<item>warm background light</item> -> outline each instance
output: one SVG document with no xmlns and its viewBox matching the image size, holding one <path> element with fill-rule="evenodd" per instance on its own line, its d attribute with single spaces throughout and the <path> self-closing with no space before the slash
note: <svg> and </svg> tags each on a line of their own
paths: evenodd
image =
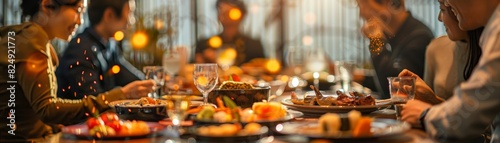
<svg viewBox="0 0 500 143">
<path fill-rule="evenodd" d="M 123 40 L 124 36 L 124 33 L 121 31 L 117 31 L 114 35 L 114 39 L 117 41 L 119 41 Z"/>
<path fill-rule="evenodd" d="M 222 44 L 222 39 L 218 36 L 213 36 L 215 37 L 211 37 L 208 42 L 209 46 L 213 48 L 219 48 Z"/>
<path fill-rule="evenodd" d="M 240 20 L 242 15 L 242 14 L 241 10 L 236 8 L 232 8 L 231 10 L 230 8 L 229 14 L 229 18 L 232 20 Z"/>
<path fill-rule="evenodd" d="M 237 53 L 235 49 L 230 47 L 226 49 L 220 54 L 219 58 L 230 59 L 235 59 L 237 55 Z"/>
<path fill-rule="evenodd" d="M 135 49 L 141 49 L 145 47 L 147 45 L 148 41 L 148 36 L 146 35 L 147 34 L 141 31 L 139 31 L 133 34 L 131 39 L 132 45 Z"/>
<path fill-rule="evenodd" d="M 274 59 L 271 59 L 267 61 L 265 66 L 267 71 L 272 74 L 278 73 L 280 71 L 281 67 L 280 62 L 278 60 Z"/>
<path fill-rule="evenodd" d="M 119 73 L 121 69 L 120 70 L 120 66 L 116 65 L 114 65 L 111 70 L 113 74 L 118 74 Z"/>
</svg>

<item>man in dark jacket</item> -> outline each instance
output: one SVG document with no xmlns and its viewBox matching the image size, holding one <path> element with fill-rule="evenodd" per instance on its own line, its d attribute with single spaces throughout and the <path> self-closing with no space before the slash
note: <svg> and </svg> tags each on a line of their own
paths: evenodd
<svg viewBox="0 0 500 143">
<path fill-rule="evenodd" d="M 80 99 L 88 95 L 94 95 L 108 91 L 118 86 L 124 86 L 133 81 L 144 79 L 144 74 L 139 70 L 134 67 L 127 61 L 122 56 L 116 41 L 110 40 L 117 31 L 124 30 L 129 23 L 129 17 L 132 13 L 133 1 L 125 0 L 92 0 L 89 5 L 88 9 L 88 13 L 91 26 L 87 28 L 84 32 L 78 35 L 69 43 L 68 47 L 63 53 L 60 64 L 56 71 L 59 86 L 58 91 L 58 97 L 72 99 Z"/>
<path fill-rule="evenodd" d="M 409 69 L 422 77 L 424 71 L 426 47 L 434 37 L 432 32 L 425 24 L 414 18 L 410 12 L 405 9 L 404 0 L 358 0 L 360 15 L 366 22 L 363 31 L 365 35 L 370 39 L 370 49 L 373 65 L 377 75 L 378 83 L 382 90 L 382 94 L 381 98 L 390 98 L 390 96 L 387 77 L 396 77 L 404 69 Z"/>
</svg>

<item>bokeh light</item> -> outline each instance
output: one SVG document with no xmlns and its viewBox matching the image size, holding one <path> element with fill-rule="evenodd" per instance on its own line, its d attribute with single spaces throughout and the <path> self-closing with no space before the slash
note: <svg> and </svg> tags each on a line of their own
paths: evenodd
<svg viewBox="0 0 500 143">
<path fill-rule="evenodd" d="M 281 67 L 280 62 L 278 60 L 274 59 L 271 59 L 267 61 L 265 66 L 268 72 L 274 74 L 274 73 L 278 73 L 280 71 Z"/>
<path fill-rule="evenodd" d="M 213 36 L 215 37 L 211 37 L 208 42 L 209 46 L 213 48 L 219 48 L 222 44 L 222 39 L 218 36 Z"/>
<path fill-rule="evenodd" d="M 111 70 L 112 70 L 113 75 L 114 74 L 118 74 L 119 73 L 121 69 L 120 70 L 120 66 L 116 65 L 114 65 Z"/>
<path fill-rule="evenodd" d="M 141 49 L 145 47 L 147 45 L 148 41 L 148 37 L 146 33 L 142 31 L 139 31 L 133 34 L 131 39 L 132 45 L 134 49 Z"/>
<path fill-rule="evenodd" d="M 116 33 L 115 31 L 114 38 L 116 41 L 120 41 L 123 40 L 124 36 L 124 32 L 121 31 L 117 31 Z"/>
<path fill-rule="evenodd" d="M 230 8 L 229 14 L 229 18 L 232 20 L 240 20 L 242 16 L 242 13 L 240 9 L 236 8 L 232 8 L 231 10 Z"/>
</svg>

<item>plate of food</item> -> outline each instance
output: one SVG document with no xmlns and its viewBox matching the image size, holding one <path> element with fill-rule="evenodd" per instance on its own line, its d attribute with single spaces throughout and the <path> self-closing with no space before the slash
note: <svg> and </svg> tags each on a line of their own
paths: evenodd
<svg viewBox="0 0 500 143">
<path fill-rule="evenodd" d="M 137 138 L 141 138 L 145 137 L 154 136 L 159 132 L 165 128 L 158 123 L 154 122 L 135 121 L 126 121 L 120 120 L 116 114 L 112 113 L 103 113 L 101 116 L 93 117 L 88 119 L 85 124 L 79 124 L 67 126 L 62 129 L 63 134 L 73 135 L 78 138 L 89 139 L 114 139 Z"/>
<path fill-rule="evenodd" d="M 339 140 L 355 140 L 370 139 L 390 136 L 399 135 L 411 129 L 411 126 L 407 123 L 391 119 L 386 119 L 366 117 L 362 116 L 360 112 L 354 110 L 346 114 L 326 113 L 317 120 L 311 120 L 282 123 L 282 129 L 277 132 L 288 135 L 298 135 L 310 138 L 315 138 Z"/>
<path fill-rule="evenodd" d="M 215 125 L 199 126 L 191 129 L 191 134 L 195 137 L 197 141 L 206 141 L 211 142 L 209 141 L 222 142 L 251 142 L 256 141 L 266 136 L 268 132 L 268 127 L 261 125 L 257 123 L 250 123 L 243 126 L 238 123 L 225 123 L 227 124 Z"/>
<path fill-rule="evenodd" d="M 302 112 L 305 114 L 316 114 L 321 115 L 325 113 L 346 113 L 352 110 L 356 110 L 364 113 L 368 113 L 389 107 L 391 104 L 391 100 L 377 100 L 368 94 L 364 94 L 356 92 L 350 92 L 349 95 L 337 90 L 336 95 L 324 95 L 316 89 L 315 91 L 315 96 L 309 96 L 304 99 L 299 99 L 295 93 L 292 93 L 291 98 L 283 99 L 281 103 L 286 106 L 290 109 Z"/>
<path fill-rule="evenodd" d="M 275 122 L 282 122 L 290 120 L 294 118 L 291 114 L 287 114 L 286 108 L 280 103 L 276 102 L 257 102 L 253 104 L 252 108 L 245 108 L 243 109 L 235 104 L 229 97 L 225 96 L 221 98 L 217 96 L 217 108 L 210 106 L 203 106 L 199 107 L 199 112 L 194 120 L 195 124 L 212 124 L 235 123 L 240 123 L 247 124 L 245 123 L 255 122 L 263 124 Z"/>
<path fill-rule="evenodd" d="M 121 119 L 128 120 L 137 120 L 150 121 L 155 122 L 164 119 L 168 117 L 166 109 L 166 106 L 168 102 L 167 100 L 158 99 L 154 99 L 149 97 L 141 97 L 143 98 L 132 100 L 124 100 L 114 101 L 109 104 L 110 106 L 114 107 L 115 111 Z M 190 104 L 191 107 L 196 107 L 202 104 L 202 101 L 191 101 Z"/>
</svg>

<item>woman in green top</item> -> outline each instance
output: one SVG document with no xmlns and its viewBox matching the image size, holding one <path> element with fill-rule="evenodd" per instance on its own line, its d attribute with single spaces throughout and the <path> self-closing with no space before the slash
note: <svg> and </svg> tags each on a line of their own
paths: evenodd
<svg viewBox="0 0 500 143">
<path fill-rule="evenodd" d="M 49 41 L 55 38 L 68 40 L 77 26 L 81 24 L 81 15 L 86 4 L 81 0 L 23 0 L 21 6 L 23 10 L 23 19 L 28 19 L 30 21 L 19 25 L 0 27 L 0 71 L 3 71 L 0 75 L 0 142 L 5 141 L 9 142 L 16 141 L 22 141 L 43 138 L 59 130 L 57 124 L 67 125 L 82 122 L 90 115 L 96 112 L 103 112 L 111 107 L 106 104 L 112 101 L 130 98 L 139 98 L 147 95 L 152 89 L 154 82 L 150 80 L 144 81 L 136 81 L 123 87 L 114 89 L 97 96 L 89 96 L 80 100 L 65 100 L 57 98 L 57 82 L 54 70 L 58 63 L 58 58 Z"/>
</svg>

